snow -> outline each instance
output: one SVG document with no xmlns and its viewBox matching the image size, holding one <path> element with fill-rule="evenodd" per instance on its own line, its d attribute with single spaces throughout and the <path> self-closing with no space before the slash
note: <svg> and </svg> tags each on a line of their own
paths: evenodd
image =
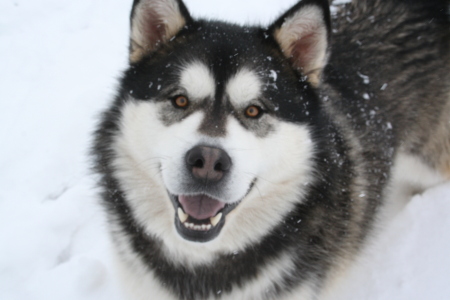
<svg viewBox="0 0 450 300">
<path fill-rule="evenodd" d="M 271 78 L 274 80 L 272 81 L 277 81 L 277 75 L 276 71 L 272 70 L 270 70 L 270 73 L 269 78 Z"/>
<path fill-rule="evenodd" d="M 362 74 L 359 72 L 357 72 L 358 76 L 362 78 L 363 79 L 363 83 L 365 84 L 369 84 L 370 82 L 370 80 L 369 76 Z"/>
<path fill-rule="evenodd" d="M 127 64 L 128 16 L 132 1 L 80 0 L 41 0 L 37 1 L 5 0 L 0 3 L 0 141 L 0 299 L 10 300 L 41 299 L 96 299 L 121 300 L 114 273 L 105 221 L 96 193 L 95 178 L 90 173 L 87 153 L 96 118 L 112 97 L 117 78 Z M 450 241 L 448 233 L 450 226 L 450 183 L 446 183 L 418 195 L 388 224 L 383 227 L 362 256 L 359 262 L 344 278 L 333 298 L 338 300 L 383 299 L 450 299 Z M 293 4 L 296 0 L 223 1 L 187 0 L 187 5 L 195 16 L 217 17 L 242 23 L 255 22 L 266 24 Z"/>
<path fill-rule="evenodd" d="M 450 227 L 450 219 L 448 215 L 450 208 L 450 182 L 425 191 L 423 194 L 414 196 L 405 208 L 390 222 L 381 228 L 381 233 L 373 241 L 360 258 L 358 263 L 349 273 L 345 279 L 345 283 L 339 288 L 339 292 L 328 300 L 346 300 L 351 299 L 378 300 L 382 299 L 409 300 L 429 299 L 438 300 L 450 299 L 450 288 L 448 279 L 450 274 L 450 261 L 449 257 L 450 243 L 448 231 Z"/>
</svg>

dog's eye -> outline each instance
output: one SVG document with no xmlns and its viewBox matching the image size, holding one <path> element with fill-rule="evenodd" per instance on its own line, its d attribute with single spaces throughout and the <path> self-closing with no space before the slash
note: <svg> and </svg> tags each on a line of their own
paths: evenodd
<svg viewBox="0 0 450 300">
<path fill-rule="evenodd" d="M 262 109 L 254 105 L 250 105 L 252 106 L 247 107 L 245 111 L 245 115 L 250 118 L 258 118 L 262 113 Z"/>
<path fill-rule="evenodd" d="M 186 108 L 189 104 L 189 100 L 184 96 L 176 96 L 172 101 L 173 105 L 178 108 Z"/>
</svg>

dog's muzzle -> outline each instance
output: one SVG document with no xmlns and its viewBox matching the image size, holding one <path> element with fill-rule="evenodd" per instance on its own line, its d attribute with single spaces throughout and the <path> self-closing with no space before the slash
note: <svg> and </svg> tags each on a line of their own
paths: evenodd
<svg viewBox="0 0 450 300">
<path fill-rule="evenodd" d="M 217 237 L 225 223 L 225 216 L 236 207 L 237 203 L 229 204 L 210 195 L 217 194 L 221 190 L 232 167 L 232 161 L 229 155 L 223 150 L 219 148 L 207 146 L 196 146 L 187 152 L 185 156 L 185 165 L 190 178 L 186 187 L 186 194 L 174 195 L 170 195 L 176 211 L 175 218 L 175 225 L 178 232 L 185 239 L 196 242 L 207 242 Z"/>
</svg>

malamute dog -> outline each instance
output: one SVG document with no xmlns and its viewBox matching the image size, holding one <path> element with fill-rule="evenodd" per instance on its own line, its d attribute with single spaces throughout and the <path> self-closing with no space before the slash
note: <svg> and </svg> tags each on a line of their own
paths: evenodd
<svg viewBox="0 0 450 300">
<path fill-rule="evenodd" d="M 123 280 L 131 294 L 126 299 L 198 300 L 205 299 L 251 300 L 288 299 L 322 299 L 364 244 L 387 207 L 393 206 L 411 193 L 448 179 L 450 175 L 450 38 L 449 0 L 361 0 L 343 5 L 331 18 L 328 0 L 302 0 L 268 27 L 239 26 L 223 22 L 193 19 L 181 0 L 135 0 L 132 9 L 128 68 L 122 77 L 115 101 L 103 115 L 95 136 L 94 152 L 97 172 L 101 175 L 102 194 Z"/>
</svg>

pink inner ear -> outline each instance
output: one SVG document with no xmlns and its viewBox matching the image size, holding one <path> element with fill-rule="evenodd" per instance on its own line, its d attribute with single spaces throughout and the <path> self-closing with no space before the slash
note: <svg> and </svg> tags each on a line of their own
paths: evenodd
<svg viewBox="0 0 450 300">
<path fill-rule="evenodd" d="M 157 49 L 161 44 L 165 43 L 173 36 L 182 29 L 187 22 L 180 9 L 178 0 L 141 0 L 134 8 L 131 25 L 130 42 L 130 61 L 135 62 L 142 58 L 146 54 Z"/>
<path fill-rule="evenodd" d="M 326 63 L 328 50 L 328 40 L 327 23 L 325 19 L 324 11 L 319 7 L 312 4 L 303 6 L 300 6 L 299 10 L 288 17 L 283 18 L 283 23 L 274 29 L 274 34 L 276 39 L 284 53 L 291 60 L 293 67 L 299 69 L 303 74 L 307 76 L 310 83 L 316 86 L 320 83 L 320 78 L 321 72 Z"/>
<path fill-rule="evenodd" d="M 146 47 L 152 49 L 163 41 L 164 41 L 166 34 L 166 30 L 164 22 L 161 19 L 157 12 L 152 9 L 146 9 L 145 15 L 143 23 L 141 27 L 143 31 L 143 34 L 148 38 Z"/>
<path fill-rule="evenodd" d="M 319 43 L 320 43 L 320 33 L 312 32 L 303 36 L 298 40 L 293 43 L 291 50 L 291 55 L 294 65 L 299 68 L 305 72 L 312 72 L 317 59 L 317 55 L 321 55 L 317 52 L 321 51 Z"/>
</svg>

